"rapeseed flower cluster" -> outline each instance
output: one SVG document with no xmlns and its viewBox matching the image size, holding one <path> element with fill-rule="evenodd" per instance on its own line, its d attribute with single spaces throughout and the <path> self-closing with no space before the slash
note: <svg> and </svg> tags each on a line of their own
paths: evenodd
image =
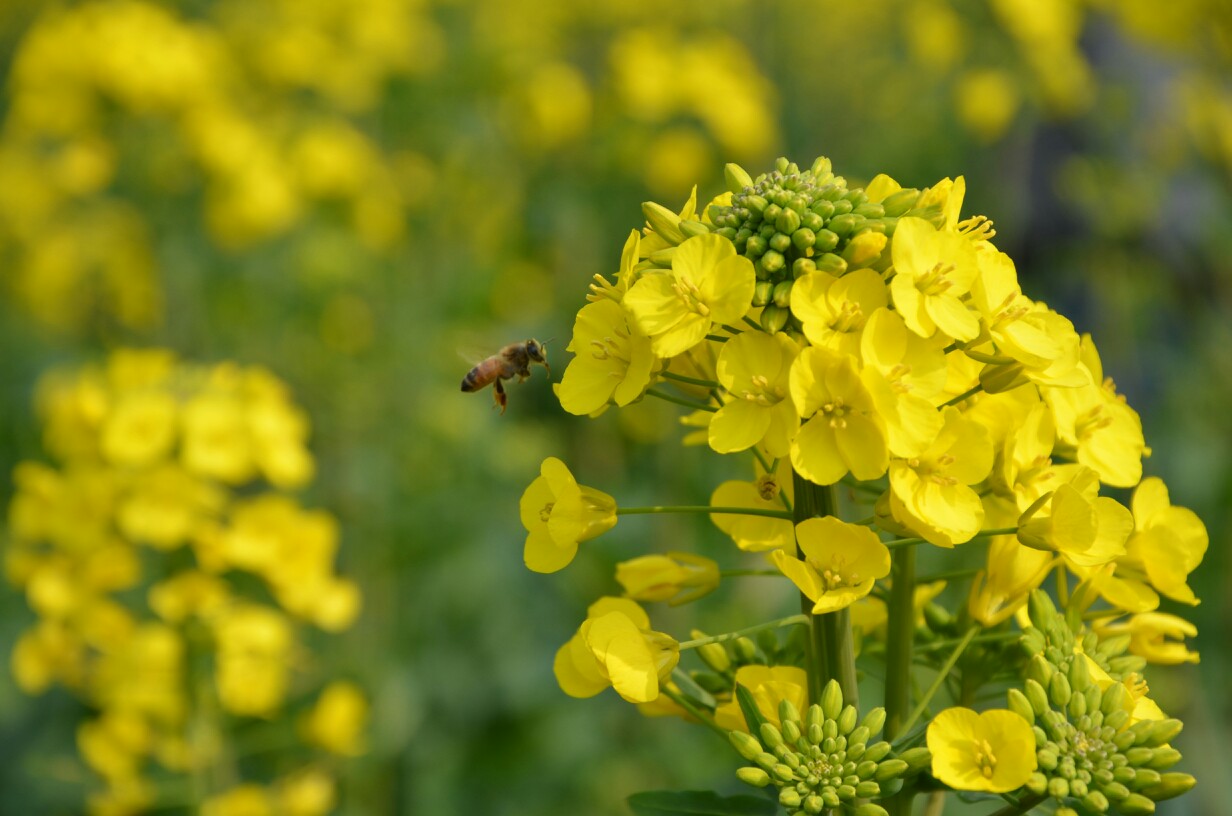
<svg viewBox="0 0 1232 816">
<path fill-rule="evenodd" d="M 1172 505 L 1163 481 L 1142 475 L 1147 448 L 1138 416 L 1104 373 L 1094 342 L 1059 313 L 1022 292 L 1012 259 L 997 249 L 991 220 L 962 214 L 965 183 L 961 177 L 916 190 L 881 174 L 864 187 L 850 186 L 822 157 L 806 169 L 780 158 L 773 171 L 752 177 L 736 164 L 726 166 L 727 191 L 700 207 L 695 192 L 679 211 L 648 201 L 645 226 L 629 235 L 615 276 L 596 276 L 568 347 L 575 355 L 555 389 L 566 411 L 591 416 L 650 397 L 687 407 L 684 419 L 717 454 L 750 454 L 753 479 L 720 483 L 705 506 L 626 507 L 595 488 L 581 487 L 562 461 L 549 458 L 522 500 L 527 566 L 544 573 L 566 568 L 582 544 L 613 528 L 623 514 L 707 512 L 740 552 L 759 554 L 769 569 L 721 569 L 717 554 L 647 554 L 621 564 L 616 576 L 627 596 L 600 600 L 556 661 L 556 676 L 569 694 L 587 697 L 610 685 L 649 714 L 675 713 L 725 731 L 757 734 L 758 721 L 792 722 L 824 693 L 839 693 L 856 712 L 853 625 L 884 644 L 887 733 L 897 749 L 928 739 L 915 762 L 950 789 L 1012 794 L 1019 803 L 1042 793 L 1039 782 L 1057 767 L 1048 752 L 1114 733 L 1150 713 L 1140 673 L 1148 659 L 1172 664 L 1191 659 L 1182 642 L 1194 628 L 1156 612 L 1161 597 L 1196 604 L 1187 580 L 1208 547 L 1206 529 L 1191 511 Z M 654 629 L 640 602 L 697 600 L 729 577 L 777 573 L 799 591 L 805 613 L 732 633 L 680 641 Z M 1076 709 L 1041 733 L 1021 705 L 981 712 L 969 708 L 975 691 L 1009 665 L 1024 671 L 1043 660 L 1061 675 L 1100 676 L 1086 684 L 1128 710 L 1123 721 L 1098 723 Z M 762 752 L 809 737 L 798 724 L 793 734 L 763 729 L 761 748 L 739 737 L 740 752 L 759 765 L 741 772 L 746 782 L 782 786 L 781 804 L 808 814 L 881 795 L 867 782 L 887 777 L 840 773 L 832 790 L 804 769 L 815 750 L 834 757 L 824 736 L 799 742 L 797 762 Z M 948 582 L 915 583 L 914 549 L 930 545 L 941 551 L 986 546 L 986 567 L 971 579 L 966 604 L 950 612 L 933 600 Z M 1131 809 L 1165 791 L 1149 772 L 1131 795 L 1099 784 L 1111 752 L 1086 768 L 1086 788 L 1046 780 L 1045 789 L 1062 802 L 1094 792 Z M 918 636 L 923 649 L 951 648 L 932 688 L 911 704 L 911 654 Z M 962 674 L 960 702 L 910 733 L 951 672 Z M 1010 638 L 1030 597 L 1034 625 L 1022 630 L 1027 655 L 997 649 Z M 1049 610 L 1038 587 L 1055 573 L 1066 615 Z M 1098 632 L 1067 628 L 1098 602 Z M 695 649 L 706 668 L 686 673 L 678 661 Z M 1102 493 L 1106 488 L 1135 489 L 1129 507 Z M 780 643 L 774 629 L 804 626 L 805 637 Z M 966 649 L 994 660 L 961 660 Z"/>
<path fill-rule="evenodd" d="M 53 464 L 25 460 L 14 468 L 15 493 L 8 511 L 7 579 L 23 591 L 38 620 L 19 637 L 10 659 L 20 689 L 38 695 L 59 684 L 78 696 L 92 712 L 76 732 L 81 758 L 103 781 L 87 802 L 93 814 L 145 813 L 169 795 L 168 778 L 198 779 L 198 792 L 208 812 L 324 814 L 333 808 L 334 784 L 327 756 L 362 753 L 367 702 L 353 683 L 332 683 L 314 700 L 303 633 L 307 625 L 335 633 L 349 628 L 360 609 L 358 585 L 335 572 L 339 532 L 332 515 L 304 507 L 289 493 L 310 483 L 315 465 L 307 447 L 308 421 L 282 381 L 258 367 L 191 365 L 162 350 L 118 350 L 101 365 L 53 372 L 39 383 L 38 406 Z M 245 746 L 232 731 L 238 723 L 284 719 L 290 709 L 303 709 L 300 741 L 288 734 L 300 767 L 264 785 L 253 781 L 231 790 Z M 262 809 L 245 810 L 231 800 L 263 801 Z"/>
</svg>

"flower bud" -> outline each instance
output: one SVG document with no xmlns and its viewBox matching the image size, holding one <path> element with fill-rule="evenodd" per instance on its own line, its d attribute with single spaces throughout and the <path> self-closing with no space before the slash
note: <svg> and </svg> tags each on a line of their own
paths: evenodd
<svg viewBox="0 0 1232 816">
<path fill-rule="evenodd" d="M 817 269 L 816 263 L 812 259 L 806 258 L 798 258 L 793 262 L 792 271 L 793 278 L 797 279 L 804 276 Z"/>
<path fill-rule="evenodd" d="M 865 758 L 879 763 L 891 752 L 891 746 L 889 742 L 881 741 L 868 747 L 864 755 Z"/>
<path fill-rule="evenodd" d="M 780 763 L 776 765 L 769 771 L 774 777 L 783 782 L 789 782 L 795 778 L 795 772 L 793 768 L 788 765 Z"/>
<path fill-rule="evenodd" d="M 1035 714 L 1031 704 L 1023 693 L 1017 689 L 1011 688 L 1008 692 L 1008 705 L 1009 709 L 1020 715 L 1030 724 L 1034 724 L 1035 720 Z"/>
<path fill-rule="evenodd" d="M 661 249 L 651 253 L 649 257 L 650 262 L 656 266 L 662 268 L 671 268 L 674 255 L 676 251 L 676 246 Z"/>
<path fill-rule="evenodd" d="M 1179 762 L 1182 757 L 1178 750 L 1165 746 L 1152 749 L 1155 754 L 1149 763 L 1148 767 L 1158 770 L 1163 770 L 1172 766 Z"/>
<path fill-rule="evenodd" d="M 782 726 L 782 733 L 785 741 L 795 744 L 800 739 L 801 735 L 800 725 L 798 721 L 793 719 L 781 720 Z"/>
<path fill-rule="evenodd" d="M 1043 716 L 1046 711 L 1050 710 L 1048 695 L 1041 684 L 1034 679 L 1029 678 L 1025 681 L 1024 688 L 1024 694 L 1036 716 Z"/>
<path fill-rule="evenodd" d="M 1037 751 L 1037 757 L 1038 765 L 1046 770 L 1051 771 L 1057 768 L 1059 759 L 1056 753 L 1051 750 L 1042 748 Z"/>
<path fill-rule="evenodd" d="M 789 236 L 801 227 L 801 219 L 800 214 L 793 209 L 786 208 L 779 213 L 775 220 L 775 225 L 780 234 Z"/>
<path fill-rule="evenodd" d="M 752 663 L 756 657 L 756 647 L 753 641 L 746 637 L 742 636 L 733 641 L 733 651 L 738 661 L 743 664 Z"/>
<path fill-rule="evenodd" d="M 746 187 L 752 187 L 754 182 L 748 173 L 739 165 L 735 163 L 727 163 L 724 168 L 724 178 L 726 187 L 731 193 L 735 194 L 743 192 Z"/>
<path fill-rule="evenodd" d="M 749 734 L 742 731 L 729 731 L 728 736 L 729 740 L 740 755 L 745 759 L 751 761 L 755 761 L 763 752 L 763 747 L 756 739 Z"/>
<path fill-rule="evenodd" d="M 1105 726 L 1111 728 L 1114 732 L 1120 730 L 1130 720 L 1130 712 L 1125 709 L 1119 709 L 1106 716 L 1104 723 Z"/>
<path fill-rule="evenodd" d="M 807 227 L 802 227 L 791 233 L 791 241 L 798 251 L 811 254 L 810 250 L 814 247 L 816 239 L 815 231 Z"/>
<path fill-rule="evenodd" d="M 836 791 L 828 788 L 822 791 L 821 796 L 826 807 L 833 808 L 837 808 L 841 803 L 840 798 Z"/>
<path fill-rule="evenodd" d="M 682 234 L 687 238 L 710 234 L 711 230 L 709 226 L 700 221 L 691 219 L 682 219 L 679 224 L 679 228 Z"/>
<path fill-rule="evenodd" d="M 879 259 L 887 244 L 888 240 L 884 234 L 873 232 L 867 232 L 859 235 L 852 239 L 841 254 L 851 268 L 861 268 L 870 266 Z"/>
<path fill-rule="evenodd" d="M 1134 790 L 1139 790 L 1159 784 L 1162 778 L 1162 774 L 1158 771 L 1149 767 L 1147 768 L 1138 768 L 1135 773 L 1135 777 L 1131 786 Z"/>
<path fill-rule="evenodd" d="M 1085 695 L 1076 693 L 1071 696 L 1068 706 L 1068 710 L 1072 718 L 1077 719 L 1081 718 L 1085 715 L 1087 710 L 1086 703 L 1086 699 Z"/>
<path fill-rule="evenodd" d="M 768 280 L 757 280 L 755 287 L 754 294 L 751 304 L 755 307 L 762 307 L 767 305 L 772 300 L 775 284 Z"/>
<path fill-rule="evenodd" d="M 901 216 L 908 212 L 914 206 L 920 195 L 919 190 L 908 188 L 899 190 L 883 199 L 881 203 L 884 214 L 890 216 Z"/>
<path fill-rule="evenodd" d="M 1107 798 L 1100 791 L 1088 791 L 1082 798 L 1082 804 L 1085 809 L 1093 812 L 1100 813 L 1106 812 L 1109 806 Z"/>
<path fill-rule="evenodd" d="M 1155 812 L 1155 803 L 1148 798 L 1140 794 L 1134 793 L 1128 796 L 1118 804 L 1118 810 L 1125 816 L 1144 816 Z"/>
<path fill-rule="evenodd" d="M 1174 772 L 1162 774 L 1159 783 L 1152 785 L 1140 792 L 1156 801 L 1161 801 L 1175 797 L 1185 793 L 1194 787 L 1196 780 L 1192 775 L 1185 773 Z"/>
<path fill-rule="evenodd" d="M 1090 673 L 1088 667 L 1087 659 L 1074 659 L 1069 666 L 1068 677 L 1072 690 L 1079 693 L 1084 693 L 1090 687 L 1091 683 Z"/>
<path fill-rule="evenodd" d="M 881 731 L 884 725 L 886 717 L 886 713 L 884 707 L 877 707 L 872 709 L 868 712 L 860 723 L 860 726 L 866 729 L 871 736 Z"/>
<path fill-rule="evenodd" d="M 1060 672 L 1055 672 L 1049 685 L 1049 699 L 1057 706 L 1061 708 L 1067 707 L 1073 694 L 1068 680 L 1065 675 Z"/>
<path fill-rule="evenodd" d="M 902 775 L 908 771 L 909 767 L 908 763 L 904 760 L 900 758 L 883 760 L 878 766 L 874 779 L 878 782 L 884 782 Z"/>
<path fill-rule="evenodd" d="M 929 766 L 932 759 L 931 753 L 927 747 L 921 746 L 907 750 L 899 754 L 898 758 L 907 764 L 907 774 L 914 773 Z"/>
<path fill-rule="evenodd" d="M 866 727 L 861 725 L 855 728 L 848 736 L 848 741 L 850 745 L 861 745 L 866 743 L 872 734 Z"/>
<path fill-rule="evenodd" d="M 856 797 L 861 799 L 874 798 L 878 796 L 881 792 L 881 787 L 877 782 L 870 780 L 865 780 L 858 783 L 855 788 Z"/>
<path fill-rule="evenodd" d="M 683 242 L 684 236 L 680 229 L 680 216 L 663 206 L 654 202 L 643 202 L 642 211 L 647 221 L 655 233 L 674 246 Z"/>
<path fill-rule="evenodd" d="M 824 228 L 815 231 L 815 236 L 813 246 L 814 250 L 819 253 L 831 253 L 838 245 L 841 237 L 831 229 Z"/>
<path fill-rule="evenodd" d="M 825 804 L 821 797 L 815 794 L 812 794 L 804 798 L 803 805 L 803 811 L 811 816 L 822 813 L 825 808 Z"/>
<path fill-rule="evenodd" d="M 754 767 L 743 767 L 737 770 L 736 774 L 739 779 L 747 784 L 761 788 L 769 784 L 771 780 L 769 776 L 764 770 Z"/>
<path fill-rule="evenodd" d="M 834 214 L 835 210 L 834 203 L 830 200 L 824 198 L 814 202 L 809 209 L 824 219 L 828 219 Z"/>
<path fill-rule="evenodd" d="M 1054 777 L 1049 780 L 1047 789 L 1050 796 L 1060 799 L 1067 797 L 1070 791 L 1068 781 L 1060 777 Z"/>
<path fill-rule="evenodd" d="M 783 280 L 774 287 L 773 294 L 773 301 L 776 306 L 786 309 L 790 306 L 791 294 L 794 282 L 793 280 Z"/>
<path fill-rule="evenodd" d="M 1176 737 L 1183 730 L 1183 724 L 1179 719 L 1171 718 L 1152 722 L 1146 744 L 1153 746 L 1158 746 L 1166 744 Z"/>
<path fill-rule="evenodd" d="M 766 251 L 760 258 L 760 262 L 764 271 L 772 275 L 782 270 L 786 264 L 785 259 L 780 250 L 772 248 Z"/>
<path fill-rule="evenodd" d="M 1038 795 L 1043 794 L 1047 787 L 1047 778 L 1041 773 L 1037 771 L 1032 773 L 1025 784 L 1025 787 L 1032 793 Z"/>
<path fill-rule="evenodd" d="M 1103 785 L 1103 791 L 1108 798 L 1113 802 L 1119 802 L 1126 798 L 1130 792 L 1121 782 L 1112 781 Z"/>
<path fill-rule="evenodd" d="M 790 236 L 781 232 L 774 232 L 768 239 L 769 249 L 779 253 L 785 253 L 791 248 L 792 244 Z"/>
<path fill-rule="evenodd" d="M 830 679 L 822 691 L 821 702 L 822 710 L 825 716 L 826 720 L 834 720 L 839 716 L 843 703 L 842 692 L 839 683 L 834 679 Z"/>
<path fill-rule="evenodd" d="M 762 744 L 770 751 L 784 744 L 783 735 L 773 723 L 766 722 L 762 724 L 759 730 Z"/>
<path fill-rule="evenodd" d="M 801 797 L 793 788 L 784 788 L 780 790 L 778 802 L 786 808 L 798 808 L 801 804 Z"/>
</svg>

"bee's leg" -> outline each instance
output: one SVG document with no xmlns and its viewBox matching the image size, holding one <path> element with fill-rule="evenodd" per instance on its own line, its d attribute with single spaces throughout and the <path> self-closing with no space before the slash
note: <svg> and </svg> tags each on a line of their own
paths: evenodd
<svg viewBox="0 0 1232 816">
<path fill-rule="evenodd" d="M 502 415 L 505 411 L 507 406 L 507 396 L 500 378 L 494 380 L 493 389 L 495 405 L 500 407 Z"/>
</svg>

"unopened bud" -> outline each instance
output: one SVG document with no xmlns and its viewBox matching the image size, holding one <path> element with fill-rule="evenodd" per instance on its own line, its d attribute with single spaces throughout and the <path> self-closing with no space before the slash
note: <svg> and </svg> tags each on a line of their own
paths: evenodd
<svg viewBox="0 0 1232 816">
<path fill-rule="evenodd" d="M 879 763 L 891 752 L 891 746 L 889 742 L 881 741 L 868 747 L 864 755 L 865 758 Z"/>
<path fill-rule="evenodd" d="M 1106 812 L 1109 806 L 1107 798 L 1100 791 L 1088 791 L 1082 798 L 1082 804 L 1085 809 L 1093 812 L 1100 813 Z"/>
<path fill-rule="evenodd" d="M 874 779 L 879 782 L 884 782 L 902 775 L 910 768 L 907 762 L 900 758 L 884 760 L 880 763 L 874 776 Z"/>
<path fill-rule="evenodd" d="M 768 785 L 771 781 L 770 777 L 764 770 L 754 767 L 743 767 L 737 770 L 736 774 L 739 779 L 747 784 L 760 788 Z"/>
<path fill-rule="evenodd" d="M 856 727 L 848 736 L 848 741 L 850 745 L 861 745 L 866 743 L 871 736 L 871 731 L 865 726 L 861 725 Z"/>
<path fill-rule="evenodd" d="M 835 679 L 830 679 L 823 690 L 821 698 L 821 706 L 827 720 L 834 720 L 839 716 L 843 703 L 843 698 L 841 688 L 839 684 Z"/>
<path fill-rule="evenodd" d="M 729 740 L 740 755 L 745 759 L 751 761 L 755 761 L 763 752 L 763 747 L 756 739 L 746 732 L 740 731 L 729 731 L 728 736 Z"/>
<path fill-rule="evenodd" d="M 1178 750 L 1166 746 L 1152 749 L 1155 754 L 1149 763 L 1148 767 L 1158 770 L 1164 770 L 1174 765 L 1181 760 L 1182 756 Z"/>
<path fill-rule="evenodd" d="M 1155 812 L 1156 807 L 1154 802 L 1145 796 L 1136 793 L 1132 793 L 1123 800 L 1119 802 L 1117 806 L 1120 813 L 1126 816 L 1146 816 Z"/>
<path fill-rule="evenodd" d="M 1023 693 L 1017 689 L 1010 688 L 1007 695 L 1009 709 L 1020 715 L 1030 724 L 1034 724 L 1035 720 L 1035 714 L 1031 704 Z"/>
<path fill-rule="evenodd" d="M 783 735 L 773 723 L 766 722 L 762 724 L 759 730 L 762 744 L 768 749 L 773 750 L 783 744 Z"/>
<path fill-rule="evenodd" d="M 1085 695 L 1076 693 L 1071 696 L 1068 706 L 1069 714 L 1075 719 L 1081 718 L 1086 714 L 1087 708 L 1087 703 Z"/>
<path fill-rule="evenodd" d="M 774 305 L 785 309 L 789 307 L 791 302 L 791 293 L 794 282 L 793 280 L 785 280 L 777 284 L 774 288 L 772 297 Z"/>
<path fill-rule="evenodd" d="M 742 192 L 745 188 L 753 185 L 753 180 L 747 172 L 739 165 L 735 163 L 727 163 L 724 168 L 724 178 L 727 189 L 734 194 Z"/>
<path fill-rule="evenodd" d="M 745 664 L 753 662 L 756 657 L 756 647 L 753 641 L 746 637 L 742 636 L 733 641 L 733 650 L 737 658 L 741 663 Z"/>
<path fill-rule="evenodd" d="M 913 748 L 899 754 L 898 758 L 907 764 L 907 773 L 914 773 L 927 767 L 931 764 L 932 757 L 928 748 L 923 746 Z"/>
<path fill-rule="evenodd" d="M 787 808 L 798 808 L 801 804 L 801 797 L 798 792 L 791 788 L 782 788 L 779 793 L 779 803 Z"/>
<path fill-rule="evenodd" d="M 791 241 L 798 251 L 811 254 L 810 250 L 814 247 L 816 240 L 816 235 L 814 230 L 807 227 L 802 227 L 791 233 Z"/>
<path fill-rule="evenodd" d="M 898 217 L 905 214 L 914 206 L 920 195 L 918 190 L 909 188 L 899 190 L 883 199 L 881 203 L 885 215 Z"/>
<path fill-rule="evenodd" d="M 775 284 L 768 280 L 757 280 L 752 301 L 752 306 L 757 307 L 761 307 L 765 306 L 771 302 L 775 288 Z"/>
<path fill-rule="evenodd" d="M 1047 789 L 1047 778 L 1041 773 L 1037 771 L 1031 774 L 1024 786 L 1032 793 L 1038 795 L 1043 794 Z"/>
<path fill-rule="evenodd" d="M 1072 690 L 1079 693 L 1085 693 L 1091 684 L 1090 674 L 1086 659 L 1075 658 L 1071 663 L 1068 672 L 1068 677 Z"/>
<path fill-rule="evenodd" d="M 1060 777 L 1054 777 L 1049 780 L 1047 789 L 1050 796 L 1060 799 L 1066 798 L 1069 794 L 1069 785 L 1068 781 Z"/>
<path fill-rule="evenodd" d="M 1056 753 L 1048 749 L 1038 749 L 1037 756 L 1038 765 L 1046 770 L 1051 771 L 1057 767 L 1059 759 Z"/>
<path fill-rule="evenodd" d="M 855 787 L 856 798 L 864 799 L 877 797 L 881 792 L 881 787 L 877 782 L 870 780 L 865 780 L 858 783 Z"/>
<path fill-rule="evenodd" d="M 722 673 L 727 671 L 731 665 L 731 660 L 725 648 L 720 643 L 709 643 L 697 648 L 695 652 L 706 665 L 715 671 Z M 693 637 L 705 637 L 703 633 L 697 633 Z"/>
<path fill-rule="evenodd" d="M 773 767 L 770 772 L 774 777 L 783 782 L 789 782 L 795 778 L 795 770 L 788 765 L 780 763 Z"/>
<path fill-rule="evenodd" d="M 1072 696 L 1072 690 L 1068 680 L 1065 675 L 1060 672 L 1055 672 L 1049 685 L 1049 699 L 1057 706 L 1063 708 L 1068 705 Z"/>
<path fill-rule="evenodd" d="M 803 801 L 803 811 L 811 816 L 815 816 L 822 813 L 825 809 L 825 804 L 821 797 L 815 794 L 809 794 Z"/>
<path fill-rule="evenodd" d="M 855 816 L 888 816 L 888 812 L 882 807 L 874 803 L 866 803 L 855 809 Z"/>
<path fill-rule="evenodd" d="M 711 228 L 701 221 L 690 219 L 685 220 L 681 219 L 679 227 L 682 234 L 687 238 L 702 235 L 710 234 Z"/>
<path fill-rule="evenodd" d="M 681 243 L 686 239 L 680 229 L 680 216 L 663 206 L 654 202 L 643 202 L 642 211 L 647 221 L 655 233 L 674 246 Z"/>
<path fill-rule="evenodd" d="M 1185 793 L 1194 787 L 1196 780 L 1192 775 L 1185 773 L 1174 772 L 1162 774 L 1159 783 L 1152 785 L 1140 792 L 1156 801 L 1161 801 L 1175 797 Z"/>
<path fill-rule="evenodd" d="M 1112 802 L 1119 802 L 1126 798 L 1130 792 L 1126 786 L 1120 782 L 1112 781 L 1103 785 L 1103 791 Z"/>
<path fill-rule="evenodd" d="M 801 735 L 800 725 L 798 720 L 792 719 L 781 720 L 781 728 L 784 740 L 794 744 L 800 739 Z"/>
<path fill-rule="evenodd" d="M 886 713 L 884 707 L 876 707 L 869 711 L 860 723 L 860 727 L 866 728 L 870 736 L 880 732 L 884 725 L 886 717 Z"/>
<path fill-rule="evenodd" d="M 870 266 L 878 260 L 887 245 L 888 240 L 885 235 L 875 232 L 868 232 L 859 235 L 852 239 L 841 254 L 851 268 L 861 268 Z"/>
<path fill-rule="evenodd" d="M 1157 746 L 1166 744 L 1179 735 L 1183 728 L 1183 724 L 1179 719 L 1170 718 L 1153 722 L 1149 730 L 1149 734 L 1146 745 Z"/>
</svg>

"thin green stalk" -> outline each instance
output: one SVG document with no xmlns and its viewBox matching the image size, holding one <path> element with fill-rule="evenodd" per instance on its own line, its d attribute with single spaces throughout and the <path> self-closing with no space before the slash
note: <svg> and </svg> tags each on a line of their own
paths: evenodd
<svg viewBox="0 0 1232 816">
<path fill-rule="evenodd" d="M 683 651 L 714 643 L 723 643 L 765 630 L 797 625 L 806 625 L 809 621 L 808 615 L 799 614 L 778 619 L 731 632 L 718 635 L 704 637 L 678 643 L 679 649 Z"/>
<path fill-rule="evenodd" d="M 720 570 L 720 578 L 750 576 L 766 576 L 783 577 L 783 573 L 778 570 L 738 569 L 733 569 L 729 570 Z"/>
<path fill-rule="evenodd" d="M 967 569 L 955 570 L 933 573 L 917 577 L 917 583 L 922 584 L 929 583 L 941 580 L 948 580 L 966 578 L 972 577 L 979 572 L 982 568 L 971 568 Z"/>
<path fill-rule="evenodd" d="M 765 474 L 774 474 L 778 463 L 777 459 L 772 462 L 768 461 L 763 453 L 755 446 L 750 448 Z M 785 491 L 780 489 L 778 492 L 778 497 L 780 501 L 789 512 L 793 511 L 792 503 Z"/>
<path fill-rule="evenodd" d="M 1062 608 L 1068 607 L 1069 603 L 1069 590 L 1066 569 L 1063 563 L 1058 563 L 1055 573 L 1057 594 L 1059 603 Z"/>
<path fill-rule="evenodd" d="M 980 627 L 972 626 L 958 644 L 940 669 L 932 684 L 919 701 L 906 720 L 899 728 L 900 732 L 909 730 L 924 712 L 932 698 L 942 686 L 962 654 L 975 636 Z"/>
<path fill-rule="evenodd" d="M 810 700 L 817 701 L 821 699 L 821 693 L 827 681 L 834 678 L 839 684 L 845 702 L 858 706 L 858 688 L 854 657 L 854 641 L 848 608 L 835 612 L 812 616 L 812 635 L 809 652 L 809 684 Z M 837 516 L 837 492 L 834 485 L 819 486 L 792 472 L 795 497 L 795 519 L 797 523 L 813 517 Z M 812 614 L 813 601 L 801 592 L 801 609 L 807 614 Z M 802 557 L 797 544 L 797 555 Z"/>
<path fill-rule="evenodd" d="M 738 515 L 761 516 L 789 520 L 793 518 L 790 512 L 762 508 L 744 507 L 714 506 L 657 506 L 635 507 L 617 507 L 616 516 L 667 513 L 731 514 Z"/>
<path fill-rule="evenodd" d="M 916 559 L 916 548 L 912 546 L 901 546 L 891 552 L 891 569 L 892 583 L 887 609 L 886 675 L 885 698 L 886 720 L 884 728 L 885 739 L 892 741 L 905 733 L 910 701 L 910 687 L 915 619 L 914 598 Z M 883 802 L 891 816 L 909 816 L 914 790 L 905 787 L 900 793 Z"/>
<path fill-rule="evenodd" d="M 1046 794 L 1029 794 L 1016 804 L 1010 804 L 994 812 L 989 816 L 1019 816 L 1026 813 L 1046 799 Z"/>
<path fill-rule="evenodd" d="M 710 388 L 718 388 L 722 385 L 714 381 L 686 376 L 669 371 L 662 371 L 659 375 L 667 379 L 684 383 Z"/>
<path fill-rule="evenodd" d="M 996 633 L 988 633 L 974 637 L 971 641 L 977 643 L 992 643 L 1016 640 L 1022 637 L 1019 632 L 998 632 Z M 921 653 L 941 650 L 955 645 L 966 639 L 965 635 L 962 639 L 948 639 L 922 645 L 917 647 L 916 651 Z"/>
<path fill-rule="evenodd" d="M 664 694 L 683 708 L 705 725 L 714 731 L 726 741 L 728 737 L 728 731 L 717 724 L 711 716 L 696 707 L 685 697 L 664 686 L 660 689 Z"/>
<path fill-rule="evenodd" d="M 721 328 L 729 332 L 733 335 L 737 335 L 742 334 L 744 330 L 727 324 L 720 324 Z M 760 332 L 761 327 L 757 325 L 757 328 Z"/>
<path fill-rule="evenodd" d="M 745 323 L 754 329 L 758 331 L 764 331 L 763 327 L 756 321 L 755 321 L 746 315 L 742 318 Z"/>
<path fill-rule="evenodd" d="M 725 342 L 731 338 L 726 336 L 707 334 L 704 339 L 717 342 Z"/>
<path fill-rule="evenodd" d="M 926 539 L 920 538 L 900 538 L 882 542 L 887 548 L 892 549 L 912 546 L 923 543 L 926 543 Z M 1019 531 L 1017 527 L 1009 527 L 981 531 L 974 536 L 971 541 L 993 537 L 1000 535 L 1006 535 L 1015 534 Z"/>
<path fill-rule="evenodd" d="M 983 391 L 982 385 L 977 384 L 976 386 L 944 403 L 943 407 L 954 406 L 971 397 Z"/>
<path fill-rule="evenodd" d="M 692 400 L 681 398 L 652 388 L 647 390 L 645 394 L 673 403 L 696 410 L 702 410 L 710 412 L 717 412 L 718 408 L 714 406 Z"/>
</svg>

